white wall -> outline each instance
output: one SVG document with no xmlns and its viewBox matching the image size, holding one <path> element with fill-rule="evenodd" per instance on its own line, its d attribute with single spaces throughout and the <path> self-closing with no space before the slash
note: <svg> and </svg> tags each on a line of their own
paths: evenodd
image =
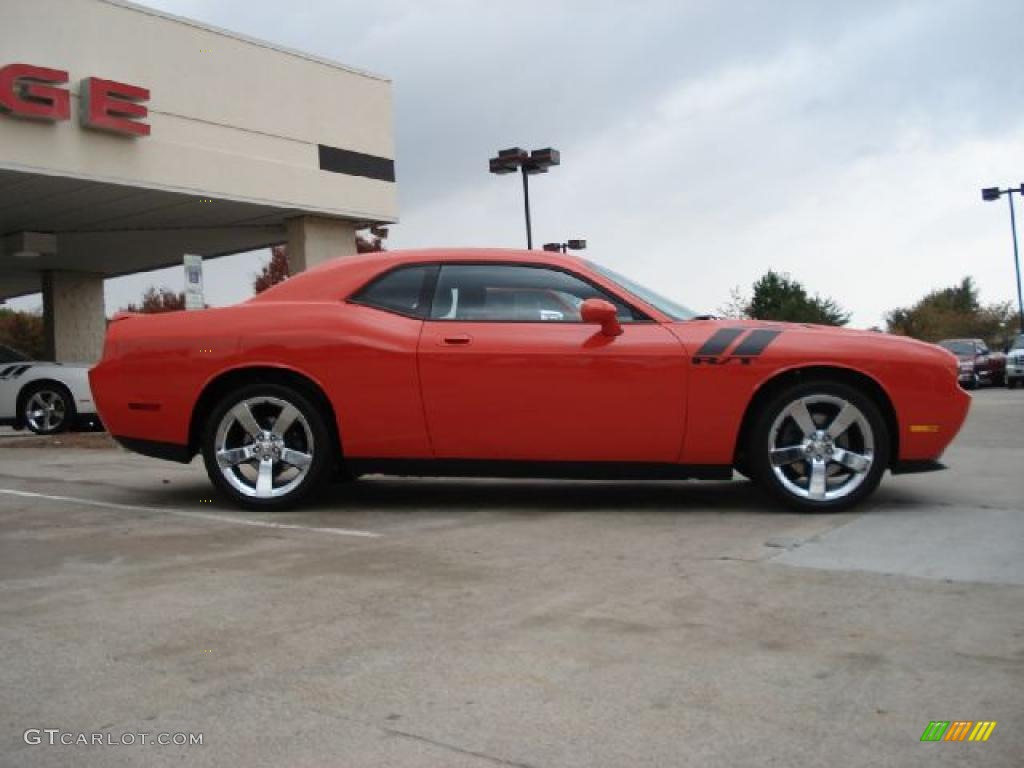
<svg viewBox="0 0 1024 768">
<path fill-rule="evenodd" d="M 280 205 L 322 214 L 378 221 L 393 221 L 397 215 L 395 183 L 319 170 L 318 143 L 393 159 L 391 87 L 387 80 L 241 38 L 111 0 L 4 0 L 0 25 L 0 64 L 25 63 L 70 71 L 73 119 L 52 126 L 0 115 L 0 167 L 204 194 L 214 197 Z M 78 81 L 90 75 L 149 88 L 151 136 L 135 139 L 85 130 L 79 126 Z"/>
</svg>

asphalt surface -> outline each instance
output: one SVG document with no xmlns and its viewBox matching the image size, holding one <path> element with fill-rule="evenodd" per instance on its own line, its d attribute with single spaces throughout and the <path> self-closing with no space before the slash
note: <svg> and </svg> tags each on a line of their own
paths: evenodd
<svg viewBox="0 0 1024 768">
<path fill-rule="evenodd" d="M 242 765 L 249 766 L 588 766 L 1021 766 L 1024 751 L 1024 391 L 979 391 L 965 430 L 946 456 L 948 472 L 886 479 L 871 503 L 853 513 L 813 517 L 780 510 L 748 483 L 636 484 L 372 479 L 332 490 L 309 511 L 272 515 L 238 512 L 214 497 L 199 462 L 185 468 L 102 448 L 86 451 L 4 433 L 0 450 L 0 766 Z M 82 745 L 25 744 L 27 728 L 121 740 L 124 734 L 202 733 L 202 746 Z M 987 743 L 920 743 L 930 720 L 997 720 Z"/>
</svg>

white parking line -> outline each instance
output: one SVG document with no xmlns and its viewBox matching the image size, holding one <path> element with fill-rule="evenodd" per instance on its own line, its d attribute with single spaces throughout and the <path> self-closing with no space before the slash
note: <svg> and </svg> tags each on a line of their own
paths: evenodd
<svg viewBox="0 0 1024 768">
<path fill-rule="evenodd" d="M 315 527 L 256 520 L 171 508 L 124 504 L 57 495 L 44 494 L 13 489 L 0 489 L 0 494 L 26 498 L 44 499 L 52 501 L 73 503 L 109 509 L 165 514 L 224 523 L 279 529 L 289 529 L 346 536 L 370 538 L 379 538 L 381 534 L 362 530 L 322 527 Z"/>
</svg>

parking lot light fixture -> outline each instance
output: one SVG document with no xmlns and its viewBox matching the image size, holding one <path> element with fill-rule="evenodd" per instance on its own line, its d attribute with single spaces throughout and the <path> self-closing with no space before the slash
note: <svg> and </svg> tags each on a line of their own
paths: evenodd
<svg viewBox="0 0 1024 768">
<path fill-rule="evenodd" d="M 1012 242 L 1013 248 L 1018 304 L 1018 313 L 1020 332 L 1024 335 L 1024 299 L 1022 295 L 1021 275 L 1018 242 L 1015 220 L 1015 211 L 1013 199 L 1013 194 L 1024 195 L 1024 182 L 1018 187 L 1009 187 L 1005 189 L 994 187 L 982 189 L 982 197 L 984 201 L 996 201 L 1003 195 L 1007 196 L 1009 204 Z"/>
<path fill-rule="evenodd" d="M 571 239 L 564 242 L 557 242 L 547 243 L 543 245 L 543 250 L 553 252 L 558 252 L 565 253 L 569 250 L 584 250 L 587 246 L 587 241 L 583 239 Z"/>
<path fill-rule="evenodd" d="M 531 214 L 529 198 L 529 176 L 548 172 L 549 168 L 560 164 L 560 152 L 552 148 L 536 149 L 529 152 L 518 147 L 514 147 L 498 151 L 497 155 L 489 160 L 489 172 L 500 176 L 520 170 L 522 176 L 527 242 L 527 248 L 532 249 L 532 233 Z"/>
</svg>

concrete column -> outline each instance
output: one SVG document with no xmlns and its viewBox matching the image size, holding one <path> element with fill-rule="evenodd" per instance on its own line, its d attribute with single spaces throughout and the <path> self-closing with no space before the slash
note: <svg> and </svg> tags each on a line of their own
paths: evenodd
<svg viewBox="0 0 1024 768">
<path fill-rule="evenodd" d="M 59 362 L 94 362 L 100 360 L 106 327 L 104 295 L 104 277 L 100 274 L 54 270 L 44 272 L 42 278 L 45 329 L 48 357 Z"/>
<path fill-rule="evenodd" d="M 357 254 L 355 222 L 311 216 L 304 216 L 287 220 L 288 254 L 289 267 L 292 274 L 304 271 L 335 257 Z"/>
</svg>

